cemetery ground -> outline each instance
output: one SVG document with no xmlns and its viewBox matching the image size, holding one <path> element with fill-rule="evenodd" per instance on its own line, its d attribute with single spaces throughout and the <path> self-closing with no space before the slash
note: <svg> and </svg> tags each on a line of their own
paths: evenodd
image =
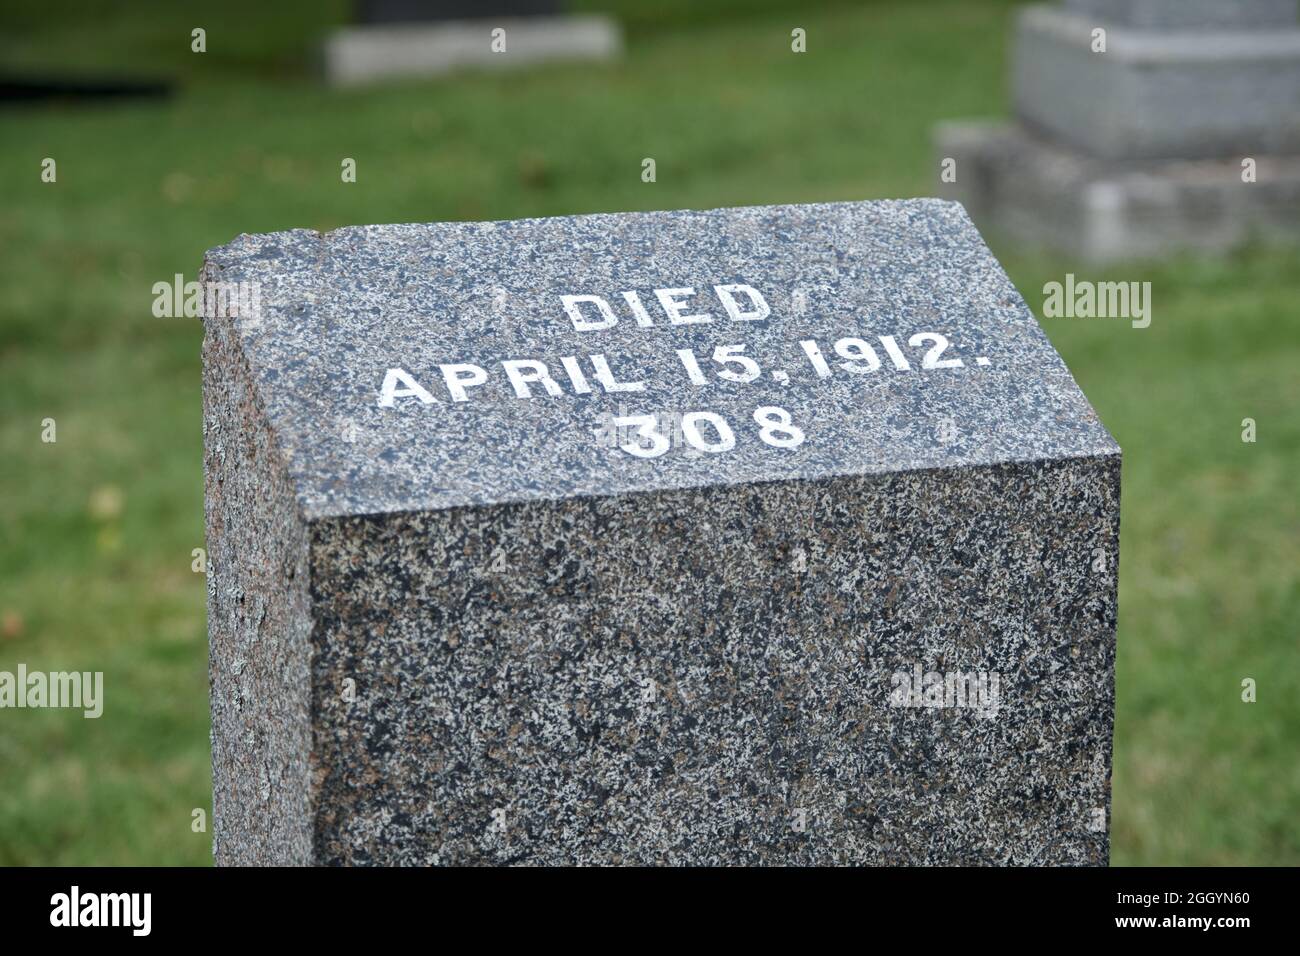
<svg viewBox="0 0 1300 956">
<path fill-rule="evenodd" d="M 0 715 L 0 864 L 208 864 L 211 835 L 192 831 L 193 810 L 210 812 L 205 585 L 191 552 L 204 544 L 198 319 L 154 317 L 152 284 L 194 278 L 204 251 L 242 233 L 363 223 L 473 219 L 941 194 L 929 136 L 935 120 L 1006 113 L 1003 73 L 1011 3 L 890 0 L 786 14 L 779 3 L 723 4 L 702 19 L 681 1 L 658 16 L 629 13 L 629 54 L 619 65 L 565 66 L 335 93 L 314 84 L 307 69 L 312 29 L 341 17 L 340 9 L 228 1 L 208 24 L 208 54 L 189 53 L 189 30 L 205 18 L 146 2 L 106 24 L 34 20 L 0 40 L 7 62 L 151 68 L 186 80 L 172 100 L 8 110 L 0 118 L 0 667 L 104 671 L 104 712 L 9 710 Z M 1112 851 L 1114 864 L 1300 864 L 1300 582 L 1300 251 L 1253 247 L 1220 262 L 1196 258 L 1091 268 L 1043 254 L 1018 253 L 989 237 L 1011 276 L 1125 453 Z M 1070 272 L 1091 280 L 1151 281 L 1152 325 L 1137 330 L 1125 319 L 1042 319 L 1043 286 Z M 790 52 L 792 28 L 807 30 L 808 53 Z M 57 160 L 57 183 L 40 182 L 42 158 Z M 340 182 L 340 161 L 355 158 L 357 182 Z M 1242 679 L 1257 681 L 1257 703 L 1242 702 Z M 643 158 L 656 159 L 656 183 L 642 182 Z M 43 419 L 55 419 L 56 442 L 42 442 Z M 1256 442 L 1242 442 L 1244 418 L 1256 421 Z"/>
</svg>

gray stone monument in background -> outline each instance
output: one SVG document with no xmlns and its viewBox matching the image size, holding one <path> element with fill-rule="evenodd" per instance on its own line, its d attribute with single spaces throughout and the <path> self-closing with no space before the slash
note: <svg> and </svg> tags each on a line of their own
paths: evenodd
<svg viewBox="0 0 1300 956">
<path fill-rule="evenodd" d="M 1300 240 L 1300 23 L 1297 0 L 1065 0 L 1062 6 L 1030 6 L 1019 12 L 1011 83 L 1017 123 L 955 122 L 943 124 L 935 135 L 939 159 L 956 159 L 956 182 L 942 186 L 942 194 L 962 201 L 978 222 L 1027 243 L 1042 244 L 1092 260 L 1161 255 L 1178 249 L 1222 250 L 1255 237 Z"/>
<path fill-rule="evenodd" d="M 622 31 L 614 18 L 596 14 L 572 15 L 563 13 L 557 0 L 358 0 L 357 24 L 339 29 L 326 40 L 323 53 L 325 75 L 334 86 L 354 86 L 382 80 L 436 76 L 462 69 L 510 69 L 548 61 L 616 59 L 622 52 Z"/>
<path fill-rule="evenodd" d="M 204 283 L 256 290 L 237 317 L 207 319 L 203 353 L 215 855 L 219 864 L 1103 864 L 1107 863 L 1121 453 L 960 206 L 936 199 L 370 227 L 243 236 L 207 255 Z"/>
</svg>

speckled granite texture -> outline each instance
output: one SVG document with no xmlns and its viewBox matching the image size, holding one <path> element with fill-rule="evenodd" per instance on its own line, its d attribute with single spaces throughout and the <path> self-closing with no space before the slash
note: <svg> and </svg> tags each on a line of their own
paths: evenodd
<svg viewBox="0 0 1300 956">
<path fill-rule="evenodd" d="M 208 254 L 205 281 L 259 283 L 260 305 L 236 319 L 209 319 L 204 358 L 216 858 L 219 863 L 1105 864 L 1107 858 L 1121 455 L 959 205 L 921 200 L 591 216 L 510 222 L 379 226 L 243 237 Z M 894 693 L 900 673 L 996 674 L 995 708 L 903 706 Z M 653 458 L 630 453 L 610 416 L 661 415 L 672 447 Z M 603 296 L 618 324 L 579 331 L 560 296 Z M 502 360 L 543 362 L 552 381 L 511 381 Z M 457 396 L 441 366 L 476 365 L 484 380 Z M 607 392 L 593 355 L 640 390 Z M 762 433 L 764 408 L 800 429 Z M 673 415 L 714 415 L 675 432 Z M 590 301 L 576 306 L 580 322 L 603 318 Z M 383 392 L 390 368 L 402 370 L 401 389 Z M 641 322 L 623 292 L 637 292 Z"/>
</svg>

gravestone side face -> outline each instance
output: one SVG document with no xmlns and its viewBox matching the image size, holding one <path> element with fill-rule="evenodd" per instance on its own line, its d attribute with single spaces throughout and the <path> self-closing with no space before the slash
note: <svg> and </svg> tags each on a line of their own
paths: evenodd
<svg viewBox="0 0 1300 956">
<path fill-rule="evenodd" d="M 236 319 L 209 319 L 205 341 L 205 428 L 216 856 L 219 863 L 1106 863 L 1119 505 L 1119 451 L 959 205 L 920 200 L 588 216 L 507 222 L 379 226 L 243 237 L 208 254 L 205 280 L 257 282 L 260 308 Z"/>
</svg>

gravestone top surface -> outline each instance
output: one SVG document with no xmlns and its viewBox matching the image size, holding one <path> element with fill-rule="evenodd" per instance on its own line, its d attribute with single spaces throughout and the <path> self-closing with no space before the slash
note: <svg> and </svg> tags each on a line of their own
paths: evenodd
<svg viewBox="0 0 1300 956">
<path fill-rule="evenodd" d="M 1100 20 L 1146 29 L 1175 31 L 1188 30 L 1266 30 L 1280 28 L 1296 28 L 1300 23 L 1298 0 L 1065 0 L 1065 8 L 1082 15 L 1095 17 Z"/>
<path fill-rule="evenodd" d="M 290 474 L 304 518 L 318 518 L 523 501 L 1118 454 L 1117 447 L 959 204 L 937 200 L 905 200 L 594 215 L 509 221 L 365 226 L 244 236 L 207 254 L 205 282 L 254 284 L 258 298 L 233 321 L 262 406 Z"/>
</svg>

